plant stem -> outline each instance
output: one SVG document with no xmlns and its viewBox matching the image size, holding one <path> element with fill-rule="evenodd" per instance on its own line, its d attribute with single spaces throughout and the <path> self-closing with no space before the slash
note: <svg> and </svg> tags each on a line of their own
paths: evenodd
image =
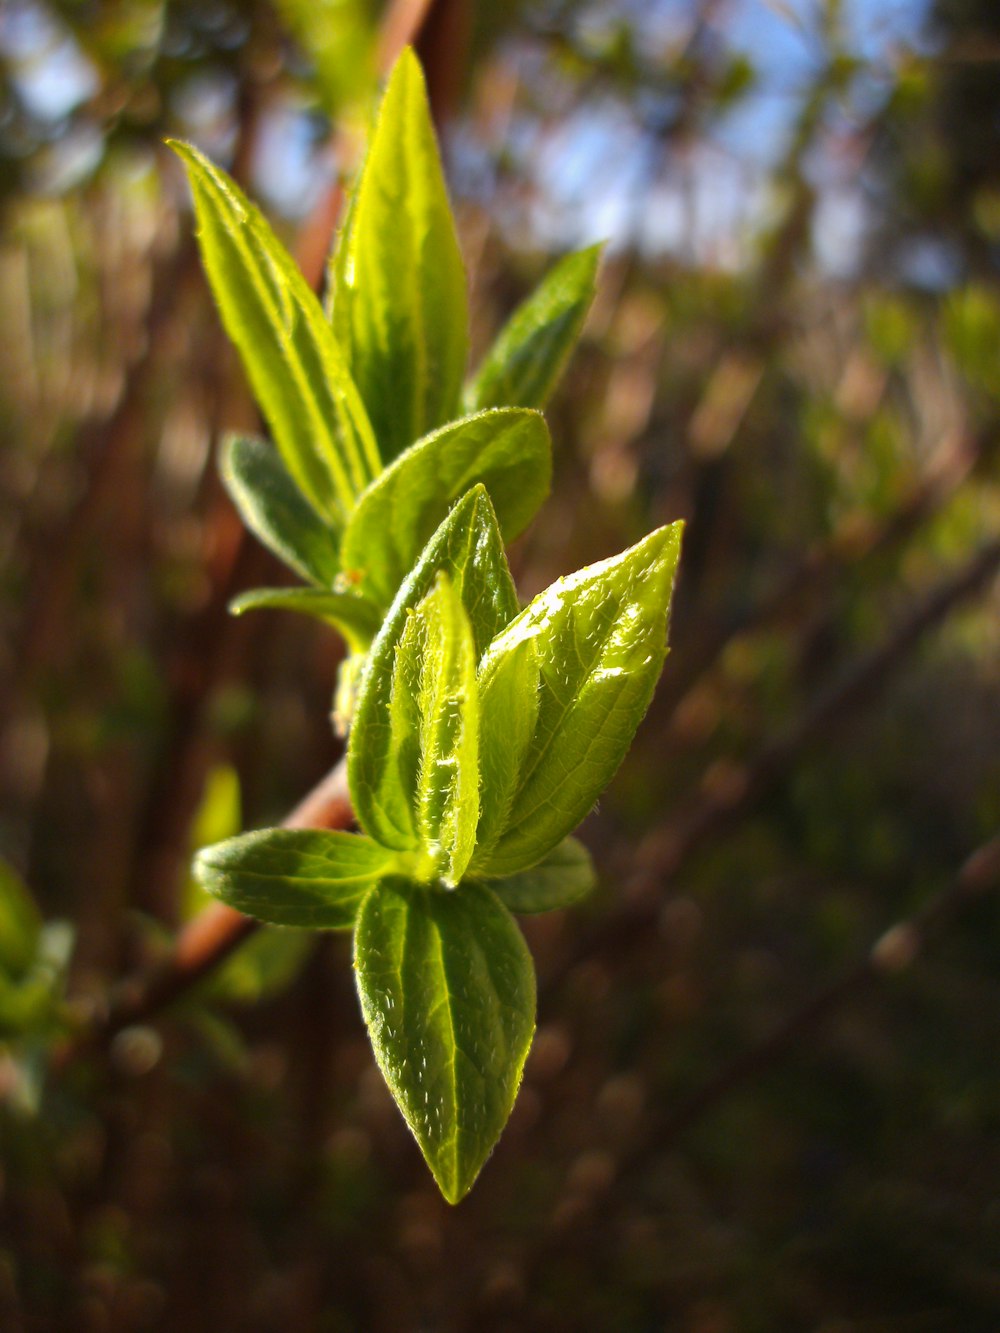
<svg viewBox="0 0 1000 1333">
<path fill-rule="evenodd" d="M 259 927 L 256 921 L 219 902 L 203 910 L 178 933 L 169 957 L 148 972 L 123 982 L 113 996 L 107 1010 L 80 1033 L 64 1056 L 64 1060 L 84 1049 L 103 1046 L 125 1027 L 146 1021 L 192 987 L 217 966 Z M 347 789 L 345 760 L 341 760 L 286 817 L 281 827 L 292 829 L 348 829 L 354 820 Z"/>
</svg>

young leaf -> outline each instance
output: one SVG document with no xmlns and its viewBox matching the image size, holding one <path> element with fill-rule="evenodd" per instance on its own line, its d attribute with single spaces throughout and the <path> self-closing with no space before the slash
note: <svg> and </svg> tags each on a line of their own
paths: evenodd
<svg viewBox="0 0 1000 1333">
<path fill-rule="evenodd" d="M 593 865 L 588 851 L 578 840 L 568 837 L 556 846 L 541 862 L 529 869 L 504 878 L 487 881 L 488 885 L 510 911 L 525 914 L 541 913 L 569 907 L 592 892 L 596 881 Z"/>
<path fill-rule="evenodd" d="M 540 674 L 538 658 L 533 639 L 525 638 L 511 648 L 488 674 L 480 678 L 480 745 L 481 809 L 476 850 L 477 863 L 483 861 L 507 826 L 511 804 L 517 791 L 526 756 L 533 739 L 538 718 Z"/>
<path fill-rule="evenodd" d="M 525 528 L 548 492 L 551 473 L 551 450 L 547 428 L 540 414 L 524 410 L 489 411 L 452 423 L 423 438 L 400 455 L 362 495 L 345 531 L 341 556 L 344 569 L 363 571 L 365 593 L 387 606 L 426 542 L 456 500 L 478 481 L 487 487 L 505 541 L 509 541 Z"/>
<path fill-rule="evenodd" d="M 526 639 L 532 641 L 539 671 L 538 708 L 532 737 L 521 760 L 501 832 L 494 843 L 477 850 L 473 871 L 505 876 L 537 864 L 585 816 L 618 767 L 647 708 L 665 656 L 668 612 L 680 544 L 681 523 L 659 529 L 620 555 L 561 579 L 537 597 L 490 647 L 479 669 L 483 713 L 489 708 L 495 675 L 509 671 L 508 659 Z M 489 762 L 484 735 L 483 771 Z"/>
<path fill-rule="evenodd" d="M 355 937 L 355 965 L 363 1013 L 379 1066 L 446 1199 L 455 1204 L 467 1193 L 496 1142 L 511 1111 L 534 1030 L 535 984 L 532 960 L 518 928 L 503 905 L 486 886 L 466 882 L 455 892 L 423 888 L 391 877 L 380 882 L 361 905 Z"/>
<path fill-rule="evenodd" d="M 402 756 L 416 741 L 416 770 L 410 778 L 416 827 L 425 860 L 424 875 L 439 877 L 451 888 L 458 884 L 474 850 L 479 810 L 478 705 L 475 650 L 466 610 L 447 575 L 441 571 L 433 588 L 409 617 L 399 642 L 390 694 L 390 723 L 395 751 Z"/>
<path fill-rule="evenodd" d="M 514 405 L 541 408 L 546 404 L 578 339 L 594 295 L 597 269 L 602 246 L 595 246 L 570 255 L 560 261 L 513 314 L 487 354 L 466 394 L 466 406 L 471 411 L 497 406 Z"/>
<path fill-rule="evenodd" d="M 265 829 L 232 838 L 202 850 L 194 861 L 194 873 L 204 889 L 237 910 L 273 925 L 345 930 L 353 926 L 360 903 L 377 878 L 393 867 L 393 854 L 360 834 L 326 831 Z"/>
<path fill-rule="evenodd" d="M 334 328 L 369 414 L 385 462 L 389 461 L 415 440 L 457 415 L 467 353 L 467 304 L 466 281 L 432 125 L 422 72 L 413 51 L 405 50 L 397 62 L 384 97 L 333 272 L 337 279 L 332 311 Z"/>
<path fill-rule="evenodd" d="M 354 652 L 365 652 L 382 622 L 377 606 L 356 593 L 323 590 L 312 588 L 261 588 L 247 591 L 230 602 L 229 609 L 232 614 L 240 615 L 250 610 L 263 609 L 277 609 L 293 611 L 313 616 L 336 628 Z"/>
<path fill-rule="evenodd" d="M 518 606 L 496 519 L 485 488 L 480 485 L 468 492 L 439 527 L 401 587 L 370 650 L 357 698 L 348 751 L 348 777 L 354 807 L 363 829 L 386 846 L 411 851 L 417 844 L 410 803 L 413 787 L 402 784 L 401 772 L 410 774 L 406 781 L 412 782 L 413 766 L 401 771 L 389 720 L 397 652 L 411 612 L 433 587 L 438 573 L 444 570 L 460 598 L 469 621 L 477 662 L 488 644 L 517 614 Z"/>
<path fill-rule="evenodd" d="M 291 476 L 318 513 L 339 527 L 356 497 L 375 476 L 380 466 L 371 427 L 318 300 L 264 219 L 228 176 L 189 144 L 170 142 L 187 167 L 194 199 L 204 264 L 226 329 L 239 351 L 255 394 Z"/>
<path fill-rule="evenodd" d="M 304 497 L 296 485 L 277 451 L 265 441 L 249 436 L 229 435 L 223 443 L 220 464 L 221 476 L 229 494 L 248 529 L 287 565 L 309 582 L 321 588 L 331 588 L 340 568 L 335 535 Z"/>
</svg>

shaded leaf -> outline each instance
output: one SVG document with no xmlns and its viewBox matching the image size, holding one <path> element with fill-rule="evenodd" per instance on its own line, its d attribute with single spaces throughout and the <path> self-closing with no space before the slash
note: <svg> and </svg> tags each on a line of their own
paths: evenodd
<svg viewBox="0 0 1000 1333">
<path fill-rule="evenodd" d="M 203 260 L 225 328 L 238 349 L 252 387 L 290 474 L 318 513 L 340 526 L 357 496 L 374 477 L 380 466 L 370 424 L 319 302 L 259 211 L 228 176 L 189 144 L 170 142 L 187 167 L 196 209 Z"/>
<path fill-rule="evenodd" d="M 265 441 L 248 436 L 232 435 L 224 441 L 219 469 L 226 489 L 248 529 L 283 562 L 309 582 L 323 588 L 331 588 L 340 566 L 335 534 L 302 495 L 277 451 Z"/>
<path fill-rule="evenodd" d="M 486 485 L 505 541 L 510 541 L 527 525 L 548 492 L 551 474 L 551 449 L 546 425 L 539 413 L 523 410 L 483 412 L 448 425 L 417 442 L 398 457 L 362 495 L 345 531 L 341 557 L 345 569 L 363 571 L 365 593 L 387 606 L 431 534 L 447 514 L 452 504 L 478 481 Z"/>
<path fill-rule="evenodd" d="M 209 893 L 241 912 L 273 925 L 345 930 L 353 926 L 359 904 L 376 879 L 394 864 L 392 854 L 362 835 L 327 831 L 266 829 L 238 836 L 200 851 L 193 865 L 197 879 Z"/>
<path fill-rule="evenodd" d="M 365 652 L 381 623 L 380 611 L 370 601 L 356 593 L 323 590 L 311 588 L 263 588 L 246 591 L 229 603 L 229 610 L 236 616 L 250 610 L 271 609 L 294 611 L 317 618 L 337 629 L 355 652 Z"/>
<path fill-rule="evenodd" d="M 596 245 L 563 258 L 515 311 L 488 352 L 465 396 L 469 411 L 504 406 L 544 407 L 575 347 L 594 296 L 597 269 L 602 247 Z"/>
<path fill-rule="evenodd" d="M 532 641 L 539 671 L 538 710 L 532 737 L 521 762 L 503 830 L 492 847 L 477 851 L 472 868 L 493 875 L 508 875 L 537 863 L 583 819 L 618 767 L 647 708 L 665 656 L 668 612 L 679 551 L 682 523 L 659 529 L 620 555 L 561 579 L 537 597 L 490 647 L 480 667 L 483 708 L 495 687 L 492 677 L 509 669 L 506 660 L 526 639 Z"/>
<path fill-rule="evenodd" d="M 589 851 L 577 840 L 568 836 L 535 866 L 505 878 L 488 881 L 488 885 L 512 912 L 531 914 L 566 908 L 581 900 L 592 891 L 597 881 Z"/>
<path fill-rule="evenodd" d="M 409 445 L 457 414 L 467 354 L 467 299 L 465 275 L 437 148 L 422 72 L 413 51 L 405 50 L 397 62 L 385 94 L 332 271 L 336 284 L 332 297 L 332 323 L 366 407 L 385 463 Z"/>
<path fill-rule="evenodd" d="M 355 963 L 362 1008 L 377 1062 L 446 1199 L 455 1204 L 468 1192 L 510 1115 L 534 1029 L 535 983 L 531 958 L 520 932 L 508 912 L 486 886 L 466 883 L 453 892 L 423 888 L 393 877 L 380 882 L 361 906 L 355 938 Z"/>
</svg>

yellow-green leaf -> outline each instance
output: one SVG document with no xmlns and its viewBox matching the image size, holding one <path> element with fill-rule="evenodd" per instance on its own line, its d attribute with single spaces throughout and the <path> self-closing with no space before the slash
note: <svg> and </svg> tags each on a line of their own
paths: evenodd
<svg viewBox="0 0 1000 1333">
<path fill-rule="evenodd" d="M 355 498 L 375 476 L 380 466 L 371 427 L 319 302 L 259 211 L 228 176 L 189 144 L 171 142 L 188 171 L 196 209 L 203 260 L 226 329 L 238 349 L 252 387 L 290 474 L 317 512 L 339 528 L 352 508 Z"/>
<path fill-rule="evenodd" d="M 647 708 L 665 656 L 668 614 L 683 524 L 677 523 L 657 530 L 620 555 L 561 579 L 538 596 L 490 647 L 480 666 L 481 708 L 485 718 L 493 697 L 516 699 L 516 690 L 504 690 L 497 678 L 511 672 L 527 641 L 532 645 L 538 672 L 537 712 L 530 740 L 519 757 L 499 835 L 495 826 L 473 859 L 474 872 L 505 876 L 537 864 L 584 818 L 619 766 Z M 491 769 L 490 745 L 503 744 L 503 728 L 493 721 L 484 727 L 481 746 L 483 772 Z"/>
<path fill-rule="evenodd" d="M 420 66 L 413 52 L 407 49 L 399 58 L 387 86 L 335 262 L 331 267 L 336 285 L 332 295 L 332 322 L 373 426 L 383 459 L 386 463 L 419 438 L 457 415 L 467 355 L 468 325 L 466 281 Z"/>
<path fill-rule="evenodd" d="M 412 756 L 403 763 L 395 751 L 396 740 L 390 717 L 394 698 L 401 709 L 403 685 L 395 678 L 397 653 L 412 612 L 434 586 L 441 570 L 447 575 L 462 604 L 470 626 L 475 662 L 480 659 L 488 644 L 517 614 L 518 605 L 496 518 L 484 487 L 478 486 L 467 493 L 433 535 L 413 570 L 403 583 L 370 650 L 359 689 L 348 749 L 348 775 L 354 809 L 364 831 L 387 846 L 412 852 L 420 842 L 412 815 L 414 771 Z"/>
</svg>

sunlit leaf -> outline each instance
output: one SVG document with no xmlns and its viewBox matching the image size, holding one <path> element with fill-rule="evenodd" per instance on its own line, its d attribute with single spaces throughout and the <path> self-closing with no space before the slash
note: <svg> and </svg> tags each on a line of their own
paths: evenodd
<svg viewBox="0 0 1000 1333">
<path fill-rule="evenodd" d="M 477 849 L 472 869 L 495 875 L 508 875 L 536 864 L 582 820 L 616 771 L 647 708 L 664 659 L 669 606 L 680 545 L 681 523 L 659 529 L 620 555 L 561 579 L 537 597 L 490 647 L 481 665 L 482 709 L 486 712 L 491 694 L 501 686 L 493 678 L 512 670 L 510 658 L 531 641 L 539 674 L 537 715 L 531 738 L 521 757 L 501 832 L 493 844 Z"/>
<path fill-rule="evenodd" d="M 336 287 L 332 295 L 333 324 L 366 407 L 385 463 L 426 433 L 457 415 L 467 354 L 467 300 L 465 275 L 437 148 L 422 72 L 414 53 L 406 49 L 397 62 L 382 103 L 339 252 L 332 267 Z"/>
<path fill-rule="evenodd" d="M 479 809 L 478 740 L 478 698 L 476 684 L 476 656 L 469 622 L 460 598 L 446 573 L 439 571 L 432 589 L 408 616 L 395 655 L 387 721 L 390 734 L 389 762 L 396 770 L 383 775 L 384 810 L 392 814 L 401 834 L 421 850 L 421 872 L 424 877 L 439 877 L 452 886 L 458 883 L 471 857 L 475 841 Z M 399 799 L 388 802 L 392 793 Z"/>
<path fill-rule="evenodd" d="M 252 387 L 290 474 L 318 513 L 339 526 L 353 506 L 354 499 L 375 476 L 380 466 L 370 425 L 319 302 L 259 211 L 228 176 L 189 144 L 171 142 L 187 168 L 200 227 L 199 236 L 205 267 L 226 329 L 239 351 Z"/>
<path fill-rule="evenodd" d="M 417 841 L 410 802 L 411 793 L 402 782 L 390 716 L 398 648 L 413 610 L 434 586 L 439 572 L 444 571 L 461 601 L 470 625 L 476 661 L 495 636 L 517 615 L 518 605 L 496 519 L 485 488 L 477 486 L 462 499 L 432 537 L 410 575 L 404 581 L 371 648 L 359 690 L 348 750 L 348 773 L 352 799 L 359 822 L 370 835 L 389 847 L 412 851 Z"/>
</svg>

